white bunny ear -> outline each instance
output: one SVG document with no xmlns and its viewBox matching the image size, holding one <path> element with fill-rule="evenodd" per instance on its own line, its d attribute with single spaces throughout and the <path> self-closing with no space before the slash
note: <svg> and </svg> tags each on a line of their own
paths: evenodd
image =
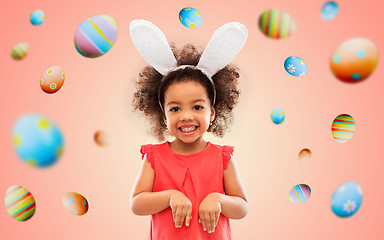
<svg viewBox="0 0 384 240">
<path fill-rule="evenodd" d="M 130 34 L 133 42 L 135 46 L 144 59 L 161 74 L 164 75 L 177 66 L 177 63 L 172 51 L 162 31 L 157 27 L 149 21 L 141 20 L 133 20 L 130 24 Z"/>
<path fill-rule="evenodd" d="M 231 61 L 237 54 L 241 49 L 245 43 L 247 38 L 248 32 L 245 26 L 240 23 L 236 22 L 232 22 L 224 25 L 216 30 L 214 34 L 204 51 L 197 66 L 200 69 L 210 77 L 211 77 L 220 70 L 230 63 Z"/>
</svg>

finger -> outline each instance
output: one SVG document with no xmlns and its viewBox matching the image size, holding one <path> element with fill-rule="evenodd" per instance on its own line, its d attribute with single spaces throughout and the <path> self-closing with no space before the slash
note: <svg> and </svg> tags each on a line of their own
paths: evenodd
<svg viewBox="0 0 384 240">
<path fill-rule="evenodd" d="M 210 213 L 210 220 L 211 232 L 214 232 L 215 230 L 215 223 L 216 221 L 215 212 L 211 212 L 213 213 Z"/>
<path fill-rule="evenodd" d="M 185 206 L 182 208 L 181 215 L 179 225 L 179 227 L 181 227 L 187 215 L 188 209 L 189 208 Z"/>
<path fill-rule="evenodd" d="M 175 227 L 181 227 L 181 222 L 180 224 L 182 212 L 182 207 L 178 207 L 176 211 L 175 217 L 174 222 L 175 220 Z"/>
<path fill-rule="evenodd" d="M 215 228 L 217 226 L 220 216 L 220 212 L 216 212 L 215 215 Z"/>
<path fill-rule="evenodd" d="M 187 227 L 189 226 L 191 218 L 192 218 L 192 214 L 191 216 L 192 212 L 192 207 L 189 207 L 187 210 L 186 218 L 185 223 Z"/>
<path fill-rule="evenodd" d="M 206 231 L 207 230 L 205 221 L 204 216 L 204 214 L 202 213 L 198 214 L 200 215 L 200 219 L 199 220 L 202 225 L 204 231 Z"/>
<path fill-rule="evenodd" d="M 212 229 L 210 217 L 210 214 L 206 212 L 205 214 L 204 212 L 204 216 L 206 228 L 209 234 L 210 232 L 211 234 Z"/>
</svg>

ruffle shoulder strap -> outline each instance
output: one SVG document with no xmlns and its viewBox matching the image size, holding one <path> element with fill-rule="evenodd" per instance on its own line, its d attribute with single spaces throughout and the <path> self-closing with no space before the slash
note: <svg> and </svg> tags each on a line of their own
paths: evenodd
<svg viewBox="0 0 384 240">
<path fill-rule="evenodd" d="M 142 158 L 143 160 L 146 154 L 147 161 L 148 160 L 151 164 L 152 168 L 154 169 L 154 163 L 153 150 L 153 146 L 152 144 L 148 144 L 146 145 L 142 145 L 140 151 L 140 153 L 142 154 Z"/>
<path fill-rule="evenodd" d="M 223 163 L 223 169 L 226 169 L 228 165 L 228 163 L 232 156 L 234 151 L 234 146 L 230 146 L 224 145 L 222 149 Z"/>
</svg>

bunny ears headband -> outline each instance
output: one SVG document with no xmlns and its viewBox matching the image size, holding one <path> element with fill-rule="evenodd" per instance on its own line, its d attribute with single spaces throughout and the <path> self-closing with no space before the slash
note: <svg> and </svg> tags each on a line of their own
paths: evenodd
<svg viewBox="0 0 384 240">
<path fill-rule="evenodd" d="M 130 24 L 130 32 L 133 43 L 143 58 L 157 71 L 164 76 L 171 72 L 187 67 L 200 70 L 208 77 L 212 84 L 215 90 L 211 77 L 226 66 L 237 54 L 241 49 L 245 43 L 247 38 L 248 32 L 245 26 L 239 23 L 235 22 L 228 23 L 217 29 L 205 49 L 197 65 L 198 66 L 186 65 L 177 66 L 177 62 L 171 49 L 162 31 L 149 21 L 141 20 L 133 20 Z M 214 105 L 215 99 L 215 93 L 212 105 Z M 159 98 L 159 102 L 161 109 L 162 106 Z"/>
</svg>

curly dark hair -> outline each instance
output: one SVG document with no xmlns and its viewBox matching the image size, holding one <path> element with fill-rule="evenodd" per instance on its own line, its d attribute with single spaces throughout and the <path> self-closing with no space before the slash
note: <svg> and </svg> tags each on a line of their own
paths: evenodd
<svg viewBox="0 0 384 240">
<path fill-rule="evenodd" d="M 160 95 L 160 103 L 164 104 L 164 94 L 168 88 L 172 83 L 184 81 L 195 81 L 201 84 L 207 90 L 207 94 L 212 106 L 213 98 L 213 92 L 209 78 L 199 70 L 191 68 L 186 68 L 173 71 L 164 77 L 151 66 L 147 66 L 139 73 L 139 79 L 136 83 L 136 90 L 132 102 L 133 111 L 139 110 L 143 112 L 144 116 L 149 119 L 152 126 L 149 133 L 157 138 L 158 141 L 164 141 L 166 137 L 171 135 L 166 126 L 163 119 L 163 112 L 158 101 Z M 207 131 L 219 137 L 223 137 L 228 128 L 232 124 L 233 118 L 233 108 L 238 102 L 240 91 L 237 87 L 239 75 L 239 69 L 232 65 L 228 65 L 213 76 L 212 77 L 216 92 L 216 97 L 214 106 L 215 112 L 215 117 L 212 123 L 209 127 Z M 178 50 L 172 42 L 171 47 L 177 61 L 177 65 L 191 65 L 196 66 L 200 59 L 202 53 L 197 48 L 191 44 L 187 44 L 182 48 Z"/>
</svg>

